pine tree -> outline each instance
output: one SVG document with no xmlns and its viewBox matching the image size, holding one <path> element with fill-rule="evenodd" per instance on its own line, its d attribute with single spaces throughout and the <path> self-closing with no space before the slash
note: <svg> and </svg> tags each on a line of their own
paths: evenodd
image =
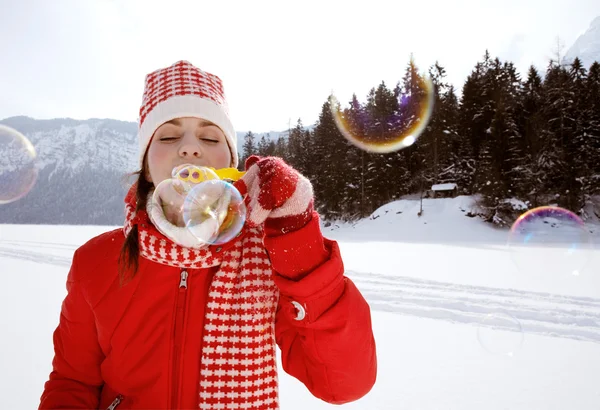
<svg viewBox="0 0 600 410">
<path fill-rule="evenodd" d="M 264 156 L 275 156 L 276 147 L 276 143 L 273 140 L 268 132 L 265 136 L 265 140 L 267 141 L 267 145 L 264 149 Z"/>
<path fill-rule="evenodd" d="M 412 132 L 415 126 L 420 123 L 428 98 L 424 77 L 420 73 L 411 55 L 402 82 L 401 102 L 398 107 L 399 121 L 398 126 L 402 135 L 415 137 Z M 395 177 L 412 192 L 423 190 L 425 182 L 431 183 L 431 172 L 427 173 L 428 168 L 427 159 L 431 150 L 431 141 L 427 138 L 420 138 L 418 143 L 404 149 L 394 156 L 397 172 Z M 403 164 L 408 172 L 402 172 Z"/>
<path fill-rule="evenodd" d="M 525 160 L 525 170 L 526 178 L 522 185 L 522 189 L 526 194 L 527 199 L 535 208 L 541 204 L 538 199 L 538 196 L 543 193 L 543 177 L 542 170 L 539 166 L 540 156 L 542 152 L 542 131 L 544 124 L 544 119 L 542 110 L 543 98 L 543 89 L 542 80 L 537 70 L 534 66 L 530 66 L 527 79 L 523 86 L 522 105 L 523 103 L 523 112 L 521 128 L 523 131 L 525 150 L 524 156 Z"/>
<path fill-rule="evenodd" d="M 448 137 L 446 127 L 446 119 L 442 115 L 445 109 L 442 105 L 446 91 L 449 86 L 445 81 L 446 74 L 445 69 L 437 63 L 429 69 L 429 74 L 433 84 L 434 100 L 430 121 L 420 138 L 418 145 L 424 157 L 425 177 L 428 182 L 439 183 L 441 170 L 446 168 L 442 165 L 447 163 L 446 158 L 449 154 Z"/>
<path fill-rule="evenodd" d="M 522 108 L 520 79 L 512 63 L 503 63 L 497 58 L 492 60 L 486 51 L 483 62 L 479 63 L 465 85 L 461 119 L 471 142 L 476 166 L 474 185 L 475 192 L 482 194 L 482 209 L 487 220 L 501 225 L 511 223 L 513 218 L 511 202 L 506 199 L 521 195 L 524 190 L 522 186 L 527 176 L 525 150 L 526 146 L 522 134 Z"/>
<path fill-rule="evenodd" d="M 587 137 L 591 142 L 589 145 L 591 149 L 589 167 L 589 191 L 590 195 L 596 195 L 600 193 L 600 62 L 595 62 L 590 66 L 585 87 L 586 91 L 586 101 L 585 105 L 588 112 L 589 123 L 587 131 Z"/>
<path fill-rule="evenodd" d="M 299 170 L 306 176 L 311 179 L 314 177 L 314 162 L 312 157 L 313 145 L 313 136 L 310 130 L 304 130 L 300 145 L 301 151 L 299 155 Z"/>
<path fill-rule="evenodd" d="M 248 131 L 248 133 L 244 135 L 243 152 L 240 165 L 243 169 L 246 159 L 257 152 L 257 148 L 254 135 L 251 131 Z"/>
<path fill-rule="evenodd" d="M 572 142 L 574 131 L 574 123 L 572 115 L 572 107 L 573 101 L 571 77 L 564 67 L 551 63 L 548 68 L 544 84 L 544 99 L 543 108 L 545 120 L 542 136 L 543 143 L 538 165 L 544 178 L 543 183 L 544 194 L 542 198 L 542 203 L 555 203 L 572 210 L 572 205 L 569 190 L 574 184 L 574 178 L 567 154 L 570 150 L 569 146 Z"/>
<path fill-rule="evenodd" d="M 473 146 L 477 148 L 475 182 L 476 190 L 483 194 L 484 204 L 493 215 L 496 206 L 502 195 L 503 190 L 500 171 L 500 159 L 498 155 L 503 122 L 504 106 L 500 107 L 501 111 L 497 113 L 500 97 L 500 84 L 502 72 L 501 62 L 497 59 L 492 60 L 487 50 L 481 65 L 482 72 L 479 91 L 481 95 L 474 119 L 476 134 L 472 135 Z"/>
<path fill-rule="evenodd" d="M 298 119 L 296 127 L 290 130 L 288 141 L 288 160 L 289 164 L 303 173 L 305 172 L 304 166 L 306 161 L 303 160 L 304 152 L 304 145 L 305 131 L 301 119 Z"/>
<path fill-rule="evenodd" d="M 516 70 L 513 63 L 509 62 L 504 62 L 502 70 L 502 79 L 499 100 L 504 102 L 505 116 L 505 124 L 503 128 L 502 138 L 502 142 L 506 144 L 506 150 L 499 153 L 504 157 L 501 163 L 501 173 L 503 182 L 505 189 L 504 195 L 508 198 L 514 198 L 525 199 L 527 194 L 527 190 L 525 186 L 528 176 L 527 164 L 526 143 L 522 130 L 523 118 L 522 83 L 519 75 Z"/>
<path fill-rule="evenodd" d="M 570 158 L 571 171 L 574 181 L 572 187 L 569 192 L 570 201 L 571 205 L 575 211 L 580 211 L 590 196 L 591 192 L 591 178 L 592 156 L 594 149 L 593 140 L 589 137 L 590 119 L 591 114 L 588 108 L 587 87 L 587 71 L 578 57 L 573 62 L 569 73 L 573 89 L 573 103 L 572 107 L 574 118 L 573 141 L 568 145 L 567 158 Z"/>
<path fill-rule="evenodd" d="M 463 86 L 459 117 L 459 127 L 461 135 L 467 143 L 461 146 L 469 146 L 462 155 L 460 175 L 461 175 L 462 183 L 468 193 L 475 193 L 480 191 L 482 178 L 479 174 L 481 145 L 488 135 L 492 117 L 484 108 L 489 98 L 489 92 L 487 89 L 486 78 L 490 63 L 489 58 L 489 53 L 486 52 L 485 60 L 476 64 L 475 68 L 467 78 Z"/>
<path fill-rule="evenodd" d="M 283 159 L 287 159 L 288 156 L 287 151 L 287 143 L 284 137 L 280 136 L 279 136 L 274 146 L 273 155 L 279 157 Z"/>
<path fill-rule="evenodd" d="M 468 177 L 463 176 L 462 172 L 466 167 L 465 162 L 467 161 L 469 149 L 468 141 L 459 133 L 459 103 L 453 86 L 450 85 L 440 98 L 439 107 L 437 114 L 439 121 L 443 127 L 443 138 L 440 145 L 440 156 L 438 170 L 437 182 L 442 183 L 457 183 L 459 189 L 462 193 L 468 184 Z"/>
<path fill-rule="evenodd" d="M 261 156 L 268 156 L 269 145 L 269 141 L 265 135 L 263 134 L 258 144 L 257 151 L 258 155 Z"/>
<path fill-rule="evenodd" d="M 495 64 L 485 72 L 482 87 L 484 98 L 483 103 L 479 108 L 482 119 L 489 117 L 489 122 L 485 122 L 486 130 L 479 137 L 479 156 L 477 160 L 476 184 L 478 192 L 482 194 L 483 202 L 488 220 L 492 223 L 497 208 L 505 190 L 502 183 L 500 164 L 501 160 L 499 155 L 502 148 L 506 150 L 506 146 L 501 147 L 503 130 L 506 121 L 505 114 L 506 109 L 505 102 L 498 94 L 498 78 L 501 74 L 501 66 L 497 59 Z"/>
<path fill-rule="evenodd" d="M 380 153 L 366 155 L 364 185 L 365 195 L 369 200 L 366 211 L 370 212 L 393 199 L 396 193 L 401 189 L 402 183 L 397 176 L 397 171 L 403 166 L 402 162 L 394 161 L 398 157 L 397 153 Z M 386 86 L 385 82 L 381 82 L 378 87 L 369 93 L 365 107 L 369 119 L 365 127 L 365 134 L 368 142 L 376 144 L 388 143 L 402 133 L 398 112 L 399 112 L 397 99 L 393 92 Z"/>
<path fill-rule="evenodd" d="M 313 133 L 312 152 L 312 162 L 314 166 L 311 171 L 315 176 L 313 180 L 317 209 L 326 219 L 339 218 L 344 216 L 342 212 L 343 206 L 339 193 L 344 191 L 345 185 L 345 177 L 341 164 L 345 161 L 342 147 L 345 143 L 343 137 L 338 129 L 332 114 L 331 102 L 329 98 L 323 105 L 320 115 Z M 340 107 L 333 107 L 339 111 Z"/>
<path fill-rule="evenodd" d="M 365 163 L 365 158 L 369 155 L 365 151 L 348 142 L 346 150 L 347 157 L 345 170 L 346 174 L 345 214 L 350 220 L 366 217 L 368 213 L 367 208 L 367 199 L 365 191 L 365 176 L 368 164 Z M 359 102 L 355 93 L 351 100 L 348 108 L 343 111 L 344 124 L 346 125 L 346 132 L 353 138 L 364 139 L 368 123 L 369 123 L 367 110 Z"/>
<path fill-rule="evenodd" d="M 267 147 L 265 155 L 268 156 L 275 156 L 276 147 L 276 143 L 274 141 L 270 140 Z"/>
</svg>

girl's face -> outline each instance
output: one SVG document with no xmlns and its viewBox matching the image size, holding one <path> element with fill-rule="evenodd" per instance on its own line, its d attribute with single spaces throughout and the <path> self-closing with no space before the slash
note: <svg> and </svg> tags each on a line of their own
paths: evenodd
<svg viewBox="0 0 600 410">
<path fill-rule="evenodd" d="M 232 160 L 230 150 L 223 131 L 217 126 L 205 120 L 193 117 L 185 117 L 169 121 L 161 125 L 154 134 L 148 147 L 147 160 L 147 171 L 146 179 L 156 186 L 164 180 L 172 177 L 171 172 L 175 167 L 185 163 L 201 166 L 211 167 L 218 169 L 232 166 Z"/>
</svg>

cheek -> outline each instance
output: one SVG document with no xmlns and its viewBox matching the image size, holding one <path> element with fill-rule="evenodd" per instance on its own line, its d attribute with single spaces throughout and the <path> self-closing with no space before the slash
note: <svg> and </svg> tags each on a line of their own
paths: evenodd
<svg viewBox="0 0 600 410">
<path fill-rule="evenodd" d="M 219 146 L 221 147 L 213 153 L 214 162 L 213 160 L 213 167 L 217 169 L 222 168 L 227 168 L 231 166 L 231 153 L 227 144 Z"/>
<path fill-rule="evenodd" d="M 149 147 L 148 154 L 148 159 L 149 163 L 153 165 L 159 163 L 161 159 L 165 157 L 166 153 L 165 150 L 161 150 L 159 146 L 157 145 L 152 145 Z"/>
<path fill-rule="evenodd" d="M 164 171 L 165 165 L 170 163 L 169 158 L 169 151 L 160 146 L 161 145 L 155 144 L 157 145 L 150 145 L 148 150 L 147 161 L 148 171 L 152 180 L 152 183 L 164 178 L 165 169 Z"/>
</svg>

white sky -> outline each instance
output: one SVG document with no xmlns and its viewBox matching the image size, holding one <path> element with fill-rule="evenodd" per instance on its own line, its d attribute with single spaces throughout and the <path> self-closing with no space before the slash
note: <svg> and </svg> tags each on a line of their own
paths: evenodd
<svg viewBox="0 0 600 410">
<path fill-rule="evenodd" d="M 83 119 L 95 117 L 137 121 L 145 74 L 183 58 L 223 79 L 231 110 L 232 120 L 237 130 L 260 132 L 285 129 L 300 117 L 306 125 L 316 121 L 322 105 L 332 90 L 344 104 L 354 91 L 363 101 L 369 89 L 384 80 L 391 87 L 401 79 L 411 51 L 422 70 L 437 60 L 447 69 L 450 79 L 460 90 L 463 81 L 488 48 L 493 56 L 514 61 L 523 75 L 532 62 L 544 70 L 556 47 L 557 35 L 568 48 L 600 12 L 600 1 L 596 0 L 434 0 L 409 2 L 374 0 L 363 1 L 311 0 L 296 1 L 296 7 L 284 1 L 227 1 L 59 0 L 0 0 L 0 119 L 16 115 L 27 115 L 38 119 L 64 117 Z"/>
</svg>

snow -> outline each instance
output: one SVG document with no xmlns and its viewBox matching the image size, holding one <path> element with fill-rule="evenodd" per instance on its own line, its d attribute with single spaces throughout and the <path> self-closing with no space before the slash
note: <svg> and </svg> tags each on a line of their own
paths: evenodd
<svg viewBox="0 0 600 410">
<path fill-rule="evenodd" d="M 580 58 L 585 68 L 589 69 L 590 65 L 595 61 L 600 61 L 600 16 L 597 16 L 591 23 L 587 31 L 579 37 L 571 47 L 567 51 L 563 60 L 563 64 L 571 64 L 576 57 Z"/>
<path fill-rule="evenodd" d="M 510 198 L 502 201 L 500 202 L 505 203 L 506 203 L 511 205 L 512 209 L 519 210 L 524 212 L 528 210 L 529 208 L 527 204 L 523 201 L 515 198 Z"/>
<path fill-rule="evenodd" d="M 371 306 L 378 354 L 378 380 L 372 391 L 361 400 L 342 406 L 346 409 L 410 409 L 429 410 L 440 409 L 583 410 L 600 408 L 600 300 L 600 257 L 595 249 L 586 269 L 577 277 L 551 269 L 544 256 L 557 251 L 556 247 L 539 250 L 531 256 L 539 262 L 529 271 L 521 271 L 513 264 L 507 244 L 508 231 L 496 229 L 476 218 L 467 218 L 473 199 L 464 196 L 450 199 L 424 199 L 422 217 L 417 217 L 421 201 L 405 199 L 387 204 L 365 219 L 355 223 L 333 223 L 322 231 L 326 236 L 339 241 L 347 274 L 357 285 Z M 73 251 L 88 239 L 113 227 L 0 225 L 0 270 L 3 282 L 0 288 L 0 321 L 4 336 L 0 340 L 0 408 L 36 408 L 42 388 L 50 370 L 53 352 L 52 333 L 58 321 L 61 302 L 65 295 L 65 281 Z M 340 408 L 315 399 L 303 385 L 280 370 L 281 408 L 287 410 Z M 508 321 L 489 320 L 490 316 L 515 318 L 522 329 L 522 343 L 515 343 L 515 327 Z M 598 225 L 589 225 L 594 243 L 599 244 Z"/>
<path fill-rule="evenodd" d="M 457 188 L 457 184 L 453 183 L 447 183 L 443 184 L 437 184 L 433 185 L 431 189 L 434 191 L 442 191 L 453 190 Z"/>
</svg>

